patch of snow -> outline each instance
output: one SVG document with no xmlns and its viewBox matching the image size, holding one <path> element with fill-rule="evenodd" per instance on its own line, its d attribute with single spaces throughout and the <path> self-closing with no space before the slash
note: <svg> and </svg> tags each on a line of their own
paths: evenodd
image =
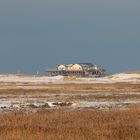
<svg viewBox="0 0 140 140">
<path fill-rule="evenodd" d="M 19 104 L 15 104 L 11 106 L 14 108 L 16 108 L 20 109 L 20 105 Z"/>
<path fill-rule="evenodd" d="M 36 103 L 38 102 L 30 104 L 38 108 L 44 106 L 46 104 L 42 103 Z"/>
<path fill-rule="evenodd" d="M 49 107 L 56 107 L 56 105 L 54 105 L 54 102 L 47 102 Z"/>
<path fill-rule="evenodd" d="M 116 80 L 114 79 L 121 80 L 135 80 L 140 78 L 140 74 L 129 74 L 125 73 L 122 73 L 118 74 L 114 74 L 111 79 L 113 79 Z"/>
<path fill-rule="evenodd" d="M 78 107 L 83 108 L 93 108 L 104 107 L 108 107 L 113 106 L 117 104 L 117 102 L 81 102 L 78 106 Z"/>
</svg>

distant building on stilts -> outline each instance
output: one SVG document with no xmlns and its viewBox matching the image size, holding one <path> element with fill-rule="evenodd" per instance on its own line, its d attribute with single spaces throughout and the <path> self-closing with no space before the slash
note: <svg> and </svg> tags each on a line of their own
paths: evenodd
<svg viewBox="0 0 140 140">
<path fill-rule="evenodd" d="M 55 69 L 49 69 L 45 71 L 50 76 L 56 76 L 60 75 L 65 76 L 73 76 L 88 77 L 92 76 L 97 77 L 105 76 L 106 74 L 106 70 L 99 66 L 95 64 L 89 63 L 77 63 L 75 64 L 70 64 L 66 65 L 62 64 L 58 65 L 59 66 Z"/>
</svg>

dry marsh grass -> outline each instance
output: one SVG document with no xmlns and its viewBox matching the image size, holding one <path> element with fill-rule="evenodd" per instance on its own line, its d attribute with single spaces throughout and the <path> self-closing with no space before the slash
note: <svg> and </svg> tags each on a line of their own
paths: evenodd
<svg viewBox="0 0 140 140">
<path fill-rule="evenodd" d="M 46 90 L 47 87 L 47 90 L 63 90 L 67 91 L 76 90 L 104 90 L 111 89 L 118 90 L 116 89 L 120 90 L 121 89 L 125 90 L 140 89 L 140 84 L 124 83 L 115 83 L 107 84 L 103 83 L 103 84 L 98 83 L 90 84 L 78 84 L 73 83 L 59 84 L 40 83 L 34 84 L 36 83 L 22 83 L 18 84 L 14 83 L 0 83 L 0 90 L 25 90 L 26 92 L 26 88 L 28 91 L 29 89 L 33 90 L 37 90 L 37 86 L 39 90 Z M 40 88 L 41 86 L 41 89 Z"/>
<path fill-rule="evenodd" d="M 92 110 L 79 110 L 75 111 L 57 110 L 42 110 L 35 113 L 14 113 L 0 114 L 0 140 L 140 140 L 140 107 L 134 107 L 127 110 L 110 110 L 106 111 Z"/>
<path fill-rule="evenodd" d="M 140 89 L 140 84 L 124 83 L 119 83 L 103 84 L 77 84 L 71 83 L 69 84 L 49 84 L 48 85 L 47 84 L 48 88 L 53 89 L 51 88 L 56 89 L 56 88 L 59 89 L 67 89 L 71 90 L 71 89 L 75 90 L 78 89 L 76 90 L 85 89 L 85 90 L 88 89 L 86 90 L 90 89 L 88 90 L 93 89 L 109 89 L 107 88 L 112 89 L 137 89 L 135 88 Z"/>
<path fill-rule="evenodd" d="M 0 114 L 0 140 L 140 140 L 140 106 L 136 106 L 125 110 L 113 109 L 105 111 L 97 110 L 90 110 L 86 109 L 78 110 L 52 110 L 54 109 L 42 110 L 34 113 L 32 112 L 28 113 L 16 112 L 6 113 Z M 73 83 L 67 84 L 40 84 L 41 86 L 48 87 L 48 89 L 26 89 L 14 84 L 8 85 L 1 83 L 0 95 L 12 95 L 29 94 L 52 93 L 56 93 L 58 96 L 61 93 L 69 93 L 73 94 L 77 93 L 74 98 L 82 100 L 105 99 L 109 100 L 128 99 L 134 99 L 132 98 L 140 99 L 140 94 L 136 94 L 140 91 L 140 84 L 119 83 L 115 84 L 71 84 Z M 87 94 L 91 89 L 91 93 L 97 90 L 105 91 L 105 92 L 109 90 L 111 92 L 115 91 L 115 93 L 107 96 L 104 94 L 91 94 L 83 97 L 82 98 L 80 94 L 82 90 Z M 137 93 L 133 95 L 123 94 L 118 94 L 120 90 L 125 91 L 132 91 L 136 90 Z M 33 84 L 32 87 L 37 86 Z M 7 89 L 4 87 L 10 87 Z M 28 87 L 29 85 L 24 84 Z"/>
</svg>

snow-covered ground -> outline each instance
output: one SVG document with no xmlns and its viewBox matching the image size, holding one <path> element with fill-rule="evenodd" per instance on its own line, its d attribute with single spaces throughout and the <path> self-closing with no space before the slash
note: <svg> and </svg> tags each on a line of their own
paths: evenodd
<svg viewBox="0 0 140 140">
<path fill-rule="evenodd" d="M 140 74 L 136 74 L 130 73 L 131 74 L 127 73 L 122 73 L 118 74 L 114 74 L 112 77 L 112 79 L 116 80 L 114 79 L 123 80 L 140 80 Z"/>
<path fill-rule="evenodd" d="M 106 101 L 92 102 L 81 102 L 78 104 L 74 106 L 77 108 L 87 108 L 102 109 L 116 108 L 127 107 L 129 105 L 140 104 L 140 100 L 126 100 L 122 101 Z"/>
<path fill-rule="evenodd" d="M 85 108 L 102 109 L 117 108 L 121 108 L 126 107 L 130 105 L 140 104 L 140 90 L 139 85 L 135 85 L 131 88 L 127 88 L 121 89 L 117 88 L 112 90 L 112 87 L 103 88 L 102 90 L 94 88 L 94 89 L 87 88 L 73 89 L 73 91 L 69 89 L 64 90 L 62 84 L 62 92 L 56 85 L 52 86 L 47 86 L 43 83 L 79 83 L 77 84 L 84 83 L 112 83 L 127 82 L 140 84 L 140 74 L 136 74 L 132 73 L 131 74 L 125 73 L 121 73 L 119 74 L 109 75 L 109 76 L 98 78 L 78 78 L 72 77 L 68 78 L 62 76 L 50 77 L 44 76 L 22 75 L 0 75 L 0 92 L 1 90 L 0 99 L 0 112 L 4 112 L 16 110 L 23 111 L 32 111 L 40 109 L 59 108 L 74 109 Z M 34 83 L 36 84 L 29 84 Z"/>
<path fill-rule="evenodd" d="M 76 82 L 77 81 L 81 82 L 94 83 L 113 83 L 124 82 L 139 83 L 140 83 L 140 74 L 133 74 L 121 73 L 119 74 L 109 75 L 109 76 L 98 78 L 77 78 Z"/>
<path fill-rule="evenodd" d="M 0 82 L 7 82 L 11 83 L 9 82 L 20 83 L 43 83 L 41 82 L 45 83 L 44 82 L 48 83 L 51 82 L 49 83 L 53 82 L 51 83 L 58 82 L 62 82 L 63 80 L 63 76 L 50 77 L 44 76 L 28 76 L 20 75 L 22 76 L 18 75 L 14 75 L 10 74 L 11 75 L 0 75 Z"/>
<path fill-rule="evenodd" d="M 88 101 L 72 102 L 48 101 L 42 100 L 42 101 L 34 99 L 35 98 L 29 98 L 31 99 L 25 98 L 14 98 L 9 100 L 8 98 L 6 99 L 1 99 L 0 106 L 0 112 L 14 111 L 35 111 L 39 109 L 58 109 L 62 108 L 69 109 L 80 109 L 84 108 L 99 109 L 119 108 L 129 107 L 127 106 L 131 105 L 140 104 L 140 100 L 138 99 L 133 100 L 113 101 Z"/>
<path fill-rule="evenodd" d="M 6 82 L 23 83 L 43 83 L 41 82 L 50 83 L 110 83 L 125 82 L 140 83 L 140 74 L 136 74 L 130 73 L 132 74 L 125 73 L 121 73 L 119 74 L 109 75 L 109 76 L 97 78 L 75 78 L 71 80 L 72 79 L 67 79 L 67 80 L 62 76 L 51 77 L 43 76 L 27 76 L 21 75 L 23 76 L 15 75 L 0 75 L 0 82 Z"/>
</svg>

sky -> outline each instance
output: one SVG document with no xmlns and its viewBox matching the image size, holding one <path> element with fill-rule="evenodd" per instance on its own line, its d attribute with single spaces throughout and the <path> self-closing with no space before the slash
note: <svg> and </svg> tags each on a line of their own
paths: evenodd
<svg viewBox="0 0 140 140">
<path fill-rule="evenodd" d="M 101 65 L 111 73 L 136 70 L 140 70 L 140 0 L 0 0 L 0 73 L 35 73 L 38 71 L 43 71 L 47 68 L 55 67 L 61 63 L 68 64 L 68 63 L 91 62 Z"/>
</svg>

